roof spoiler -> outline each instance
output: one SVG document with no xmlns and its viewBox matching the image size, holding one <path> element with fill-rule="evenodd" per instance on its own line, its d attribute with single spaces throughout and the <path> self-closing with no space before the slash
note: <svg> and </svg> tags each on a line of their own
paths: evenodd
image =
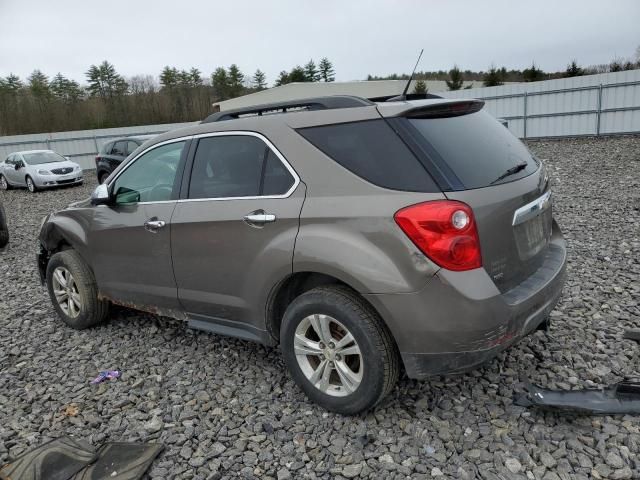
<svg viewBox="0 0 640 480">
<path fill-rule="evenodd" d="M 401 116 L 409 118 L 420 118 L 424 119 L 435 118 L 446 118 L 466 115 L 477 112 L 485 105 L 483 100 L 460 100 L 449 102 L 444 102 L 418 106 L 404 111 Z"/>
</svg>

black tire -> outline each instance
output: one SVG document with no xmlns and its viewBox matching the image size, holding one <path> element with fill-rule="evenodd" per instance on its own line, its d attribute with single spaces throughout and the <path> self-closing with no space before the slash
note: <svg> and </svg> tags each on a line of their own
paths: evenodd
<svg viewBox="0 0 640 480">
<path fill-rule="evenodd" d="M 60 317 L 69 327 L 80 330 L 95 326 L 105 321 L 108 314 L 109 301 L 98 299 L 98 290 L 93 274 L 77 252 L 73 250 L 66 250 L 54 254 L 50 259 L 47 266 L 46 277 L 47 287 L 52 304 Z M 59 304 L 53 291 L 53 273 L 57 267 L 62 267 L 68 270 L 72 275 L 81 299 L 80 313 L 75 317 L 69 316 Z"/>
<path fill-rule="evenodd" d="M 27 190 L 32 193 L 34 193 L 38 190 L 36 185 L 32 178 L 30 176 L 26 176 L 25 179 L 26 184 L 27 186 Z M 31 181 L 31 185 L 30 187 L 30 183 Z"/>
<path fill-rule="evenodd" d="M 370 409 L 379 403 L 396 385 L 400 370 L 399 357 L 395 343 L 390 333 L 373 308 L 356 293 L 348 288 L 340 286 L 325 286 L 315 288 L 297 297 L 288 307 L 283 318 L 280 335 L 282 353 L 286 364 L 294 380 L 307 396 L 311 400 L 327 410 L 346 415 L 353 415 Z M 322 391 L 311 383 L 300 367 L 294 351 L 294 338 L 297 326 L 307 317 L 314 314 L 328 315 L 338 321 L 352 334 L 361 352 L 363 369 L 361 382 L 355 391 L 345 396 L 333 396 Z"/>
<path fill-rule="evenodd" d="M 1 203 L 0 205 L 0 251 L 5 248 L 9 241 L 9 233 L 6 218 L 5 212 Z"/>
<path fill-rule="evenodd" d="M 0 189 L 5 190 L 10 190 L 13 188 L 12 187 L 4 175 L 0 175 Z"/>
<path fill-rule="evenodd" d="M 100 184 L 106 183 L 105 182 L 107 178 L 108 178 L 109 174 L 108 172 L 103 172 L 99 174 L 99 179 L 98 177 L 99 183 Z"/>
</svg>

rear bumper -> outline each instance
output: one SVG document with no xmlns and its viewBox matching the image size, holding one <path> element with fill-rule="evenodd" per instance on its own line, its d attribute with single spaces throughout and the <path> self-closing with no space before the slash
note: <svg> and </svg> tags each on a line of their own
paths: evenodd
<svg viewBox="0 0 640 480">
<path fill-rule="evenodd" d="M 394 335 L 409 377 L 419 379 L 435 375 L 463 372 L 483 364 L 537 328 L 548 316 L 559 300 L 565 280 L 566 264 L 566 245 L 559 229 L 554 224 L 554 232 L 543 264 L 532 276 L 511 290 L 501 294 L 484 269 L 480 269 L 464 272 L 439 271 L 420 292 L 406 294 L 371 294 L 365 296 L 383 317 Z"/>
</svg>

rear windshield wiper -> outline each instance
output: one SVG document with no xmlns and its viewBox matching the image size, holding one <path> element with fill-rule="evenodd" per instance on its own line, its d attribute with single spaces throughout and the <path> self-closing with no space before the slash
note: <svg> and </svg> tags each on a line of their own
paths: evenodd
<svg viewBox="0 0 640 480">
<path fill-rule="evenodd" d="M 488 185 L 492 185 L 503 179 L 507 177 L 515 174 L 523 170 L 528 166 L 528 162 L 522 162 L 508 169 L 501 175 Z"/>
</svg>

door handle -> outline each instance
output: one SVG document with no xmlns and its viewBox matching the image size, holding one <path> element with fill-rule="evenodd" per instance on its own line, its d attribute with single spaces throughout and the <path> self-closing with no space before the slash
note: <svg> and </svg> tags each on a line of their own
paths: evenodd
<svg viewBox="0 0 640 480">
<path fill-rule="evenodd" d="M 166 222 L 162 220 L 158 220 L 155 216 L 154 218 L 150 219 L 144 223 L 144 228 L 148 231 L 152 233 L 157 233 L 157 230 L 164 227 L 166 224 Z"/>
<path fill-rule="evenodd" d="M 263 210 L 259 210 L 250 213 L 244 216 L 243 219 L 246 223 L 252 226 L 262 226 L 267 223 L 271 223 L 276 221 L 276 216 L 273 214 L 266 214 Z"/>
</svg>

